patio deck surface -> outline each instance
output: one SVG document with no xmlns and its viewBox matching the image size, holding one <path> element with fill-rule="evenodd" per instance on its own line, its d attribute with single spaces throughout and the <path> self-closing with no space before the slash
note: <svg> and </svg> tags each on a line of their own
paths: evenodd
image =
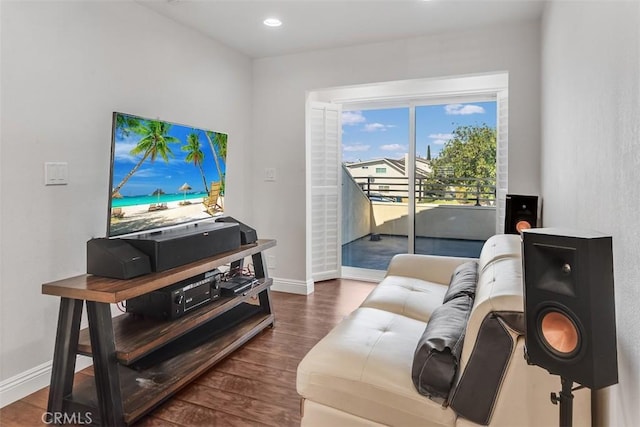
<svg viewBox="0 0 640 427">
<path fill-rule="evenodd" d="M 407 236 L 380 235 L 380 240 L 374 242 L 369 235 L 342 246 L 342 265 L 346 266 L 378 270 L 386 270 L 393 255 L 400 253 L 408 253 L 408 240 Z M 481 240 L 470 240 L 439 238 L 416 237 L 415 246 L 415 252 L 419 254 L 466 257 L 472 257 L 477 258 L 485 241 Z"/>
</svg>

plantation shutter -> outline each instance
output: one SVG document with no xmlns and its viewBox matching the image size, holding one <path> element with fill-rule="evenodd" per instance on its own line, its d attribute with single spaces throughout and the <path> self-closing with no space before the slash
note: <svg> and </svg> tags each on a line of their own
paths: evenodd
<svg viewBox="0 0 640 427">
<path fill-rule="evenodd" d="M 310 184 L 311 204 L 310 208 L 311 216 L 311 262 L 312 280 L 318 281 L 336 278 L 340 276 L 341 259 L 341 218 L 339 205 L 341 186 L 340 166 L 341 156 L 341 107 L 337 105 L 317 102 L 311 102 L 310 106 L 308 126 Z"/>
<path fill-rule="evenodd" d="M 504 234 L 505 212 L 506 197 L 508 190 L 508 90 L 502 90 L 497 93 L 497 128 L 496 179 L 496 234 Z"/>
</svg>

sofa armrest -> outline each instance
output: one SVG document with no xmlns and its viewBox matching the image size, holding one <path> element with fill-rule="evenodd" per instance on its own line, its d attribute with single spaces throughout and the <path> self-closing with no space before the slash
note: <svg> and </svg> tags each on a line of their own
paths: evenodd
<svg viewBox="0 0 640 427">
<path fill-rule="evenodd" d="M 385 276 L 400 276 L 414 278 L 426 281 L 447 285 L 455 268 L 464 263 L 473 260 L 478 261 L 474 258 L 467 258 L 429 255 L 407 254 L 398 254 L 392 258 Z"/>
</svg>

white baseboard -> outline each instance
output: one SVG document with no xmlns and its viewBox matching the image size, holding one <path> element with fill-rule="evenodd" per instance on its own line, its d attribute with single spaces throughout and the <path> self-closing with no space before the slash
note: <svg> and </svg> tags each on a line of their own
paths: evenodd
<svg viewBox="0 0 640 427">
<path fill-rule="evenodd" d="M 304 295 L 308 295 L 314 292 L 314 284 L 312 280 L 306 281 L 301 281 L 277 278 L 273 278 L 273 285 L 271 286 L 271 290 L 274 291 L 290 293 Z"/>
<path fill-rule="evenodd" d="M 384 270 L 376 270 L 366 269 L 354 267 L 344 267 L 343 265 L 341 272 L 341 277 L 344 279 L 348 279 L 366 281 L 378 283 L 385 277 L 386 271 Z"/>
<path fill-rule="evenodd" d="M 49 361 L 23 372 L 1 382 L 0 383 L 0 408 L 4 407 L 33 393 L 45 387 L 49 386 L 50 382 L 52 367 L 52 361 Z M 81 356 L 76 356 L 76 372 L 92 365 L 92 359 Z"/>
</svg>

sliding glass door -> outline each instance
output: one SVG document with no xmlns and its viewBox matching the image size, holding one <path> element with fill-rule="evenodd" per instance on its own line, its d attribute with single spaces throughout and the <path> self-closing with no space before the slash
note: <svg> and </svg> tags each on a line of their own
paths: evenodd
<svg viewBox="0 0 640 427">
<path fill-rule="evenodd" d="M 496 232 L 496 101 L 485 96 L 481 101 L 473 102 L 426 104 L 410 104 L 403 107 L 342 110 L 342 266 L 350 268 L 385 270 L 392 256 L 399 253 L 412 253 L 477 257 L 484 241 Z"/>
<path fill-rule="evenodd" d="M 414 169 L 415 188 L 414 231 L 414 253 L 468 257 L 477 257 L 485 240 L 496 232 L 496 100 L 425 105 L 415 106 L 416 146 Z"/>
<path fill-rule="evenodd" d="M 344 110 L 342 116 L 342 210 L 343 214 L 342 239 L 342 266 L 362 269 L 385 270 L 392 256 L 398 253 L 408 253 L 409 246 L 408 184 L 409 180 L 408 143 L 410 131 L 409 126 L 409 107 L 361 110 Z"/>
</svg>

